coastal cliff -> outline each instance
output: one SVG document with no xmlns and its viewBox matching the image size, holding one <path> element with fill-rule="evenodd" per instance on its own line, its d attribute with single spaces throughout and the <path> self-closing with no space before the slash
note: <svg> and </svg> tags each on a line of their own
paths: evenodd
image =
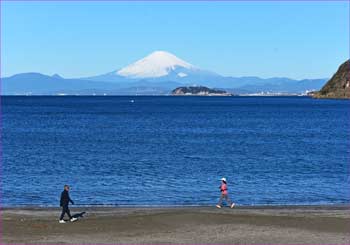
<svg viewBox="0 0 350 245">
<path fill-rule="evenodd" d="M 311 93 L 312 97 L 317 98 L 345 98 L 350 99 L 350 60 L 348 60 L 342 64 L 338 69 L 338 70 L 328 82 L 323 86 L 321 90 L 312 94 Z"/>
<path fill-rule="evenodd" d="M 190 86 L 188 87 L 179 87 L 173 90 L 171 94 L 174 95 L 188 95 L 207 96 L 231 96 L 232 94 L 225 92 L 227 91 L 216 89 L 212 89 L 207 87 L 201 86 Z"/>
</svg>

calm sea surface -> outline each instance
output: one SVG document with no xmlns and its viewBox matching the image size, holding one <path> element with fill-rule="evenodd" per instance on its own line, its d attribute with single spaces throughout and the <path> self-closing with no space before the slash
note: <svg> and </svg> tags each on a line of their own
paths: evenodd
<svg viewBox="0 0 350 245">
<path fill-rule="evenodd" d="M 65 183 L 72 185 L 71 197 L 79 205 L 198 205 L 215 204 L 219 196 L 219 179 L 225 176 L 228 180 L 229 192 L 233 200 L 241 205 L 268 204 L 337 204 L 350 202 L 350 179 L 349 175 L 350 155 L 350 101 L 340 100 L 316 100 L 304 97 L 120 97 L 2 97 L 2 191 L 2 202 L 3 206 L 22 205 L 58 206 L 60 193 Z"/>
</svg>

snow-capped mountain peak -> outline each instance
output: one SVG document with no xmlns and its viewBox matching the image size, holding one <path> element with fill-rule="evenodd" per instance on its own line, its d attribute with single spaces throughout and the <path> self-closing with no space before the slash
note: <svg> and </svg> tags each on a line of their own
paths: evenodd
<svg viewBox="0 0 350 245">
<path fill-rule="evenodd" d="M 176 68 L 195 69 L 194 66 L 180 59 L 174 55 L 168 52 L 164 51 L 155 51 L 149 55 L 144 58 L 137 61 L 117 71 L 118 75 L 130 78 L 153 78 L 165 76 L 169 74 L 170 72 L 175 70 Z M 187 75 L 182 72 L 180 76 Z"/>
</svg>

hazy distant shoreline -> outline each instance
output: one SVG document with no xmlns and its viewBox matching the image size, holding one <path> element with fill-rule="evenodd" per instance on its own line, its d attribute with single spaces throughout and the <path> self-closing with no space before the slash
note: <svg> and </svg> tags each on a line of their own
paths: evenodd
<svg viewBox="0 0 350 245">
<path fill-rule="evenodd" d="M 51 75 L 47 75 L 36 72 L 19 73 L 8 77 L 1 78 L 2 86 L 2 92 L 5 94 L 108 94 L 138 94 L 147 95 L 170 94 L 173 89 L 183 86 L 205 86 L 214 89 L 221 89 L 233 94 L 257 94 L 261 93 L 288 94 L 304 94 L 321 89 L 328 79 L 323 78 L 315 79 L 294 79 L 283 77 L 278 77 L 262 78 L 255 76 L 234 77 L 228 76 L 223 76 L 215 72 L 202 69 L 187 62 L 166 51 L 155 51 L 147 56 L 118 70 L 114 70 L 104 74 L 98 74 L 94 76 L 77 78 L 65 78 L 57 74 Z"/>
<path fill-rule="evenodd" d="M 186 97 L 202 97 L 200 98 L 207 97 L 308 97 L 312 97 L 308 95 L 288 94 L 282 95 L 283 94 L 275 95 L 270 95 L 272 94 L 266 95 L 246 94 L 240 94 L 229 96 L 212 95 L 208 96 L 198 95 L 177 95 L 175 96 L 170 94 L 162 95 L 112 95 L 114 94 L 108 95 L 109 94 L 103 95 L 99 95 L 101 94 L 95 95 L 78 95 L 70 94 L 60 95 L 56 94 L 48 95 L 43 94 L 41 95 L 0 95 L 0 97 L 177 97 L 181 98 Z"/>
</svg>

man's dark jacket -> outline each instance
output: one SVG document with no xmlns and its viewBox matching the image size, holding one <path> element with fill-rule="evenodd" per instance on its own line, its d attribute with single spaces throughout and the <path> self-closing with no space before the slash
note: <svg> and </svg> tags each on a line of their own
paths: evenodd
<svg viewBox="0 0 350 245">
<path fill-rule="evenodd" d="M 61 194 L 60 205 L 61 207 L 68 206 L 68 205 L 70 201 L 73 205 L 75 203 L 70 199 L 69 194 L 67 190 L 63 190 Z"/>
</svg>

